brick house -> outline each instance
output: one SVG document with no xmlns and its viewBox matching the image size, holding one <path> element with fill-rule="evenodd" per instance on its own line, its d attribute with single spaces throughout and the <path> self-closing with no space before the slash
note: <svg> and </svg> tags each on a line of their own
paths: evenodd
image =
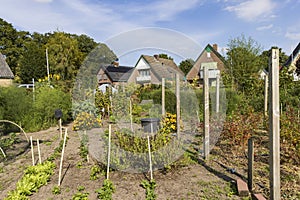
<svg viewBox="0 0 300 200">
<path fill-rule="evenodd" d="M 139 59 L 136 64 L 132 73 L 128 79 L 128 83 L 147 84 L 161 84 L 161 81 L 163 77 L 167 80 L 173 79 L 175 78 L 175 74 L 179 74 L 181 79 L 183 79 L 184 75 L 184 74 L 179 68 L 173 60 L 169 59 L 161 58 L 157 55 L 152 56 L 146 55 L 141 55 Z"/>
<path fill-rule="evenodd" d="M 186 78 L 188 82 L 192 82 L 195 80 L 200 80 L 200 84 L 201 83 L 202 75 L 201 71 L 203 66 L 203 64 L 207 64 L 209 67 L 209 76 L 214 76 L 218 73 L 219 73 L 225 69 L 225 61 L 223 57 L 218 53 L 218 47 L 215 43 L 212 47 L 209 43 L 203 50 L 195 62 L 195 63 L 188 73 L 187 72 Z"/>
</svg>

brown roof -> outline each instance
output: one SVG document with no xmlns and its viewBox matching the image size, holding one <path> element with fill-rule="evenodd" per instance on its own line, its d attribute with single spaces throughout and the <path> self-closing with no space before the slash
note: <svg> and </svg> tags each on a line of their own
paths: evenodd
<svg viewBox="0 0 300 200">
<path fill-rule="evenodd" d="M 14 77 L 14 76 L 10 68 L 6 62 L 5 59 L 5 58 L 0 52 L 0 78 L 8 79 L 6 78 L 13 79 Z"/>
<path fill-rule="evenodd" d="M 174 76 L 177 72 L 182 78 L 184 75 L 184 74 L 179 68 L 173 60 L 169 59 L 161 58 L 157 56 L 142 55 L 141 57 L 143 57 L 146 62 L 150 65 L 153 72 L 158 78 L 160 80 L 162 79 L 160 78 L 170 79 L 174 78 Z"/>
</svg>

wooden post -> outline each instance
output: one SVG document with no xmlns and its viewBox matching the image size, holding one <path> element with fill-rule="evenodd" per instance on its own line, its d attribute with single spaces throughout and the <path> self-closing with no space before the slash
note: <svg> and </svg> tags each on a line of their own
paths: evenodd
<svg viewBox="0 0 300 200">
<path fill-rule="evenodd" d="M 59 173 L 58 186 L 60 186 L 61 182 L 61 177 L 62 169 L 64 154 L 66 142 L 67 134 L 67 129 L 66 127 L 65 132 L 63 144 L 61 156 L 59 171 Z"/>
<path fill-rule="evenodd" d="M 264 86 L 264 111 L 265 117 L 269 114 L 267 113 L 268 109 L 268 75 L 265 75 L 264 84 L 265 88 Z"/>
<path fill-rule="evenodd" d="M 176 77 L 176 116 L 177 132 L 177 138 L 179 138 L 180 130 L 180 84 L 179 75 L 177 72 Z"/>
<path fill-rule="evenodd" d="M 147 135 L 148 145 L 149 162 L 150 176 L 151 180 L 153 180 L 153 176 L 152 165 L 152 160 L 151 151 L 150 140 L 149 135 Z M 151 134 L 153 137 L 153 124 L 151 123 L 150 127 L 151 125 Z"/>
<path fill-rule="evenodd" d="M 4 157 L 5 159 L 6 157 L 6 155 L 2 148 L 0 146 L 0 151 L 1 151 Z"/>
<path fill-rule="evenodd" d="M 43 163 L 41 161 L 41 154 L 40 150 L 39 139 L 37 139 L 37 144 L 38 152 L 39 160 L 39 164 Z"/>
<path fill-rule="evenodd" d="M 280 119 L 279 96 L 279 49 L 272 49 L 271 65 L 269 65 L 269 81 L 270 87 L 269 116 L 269 124 L 270 130 L 269 128 L 270 151 L 270 199 L 275 200 L 280 200 Z"/>
<path fill-rule="evenodd" d="M 204 103 L 204 120 L 203 133 L 204 131 L 203 140 L 204 156 L 205 160 L 208 156 L 209 154 L 209 85 L 208 72 L 208 68 L 205 66 L 203 66 L 203 83 Z"/>
<path fill-rule="evenodd" d="M 62 119 L 60 117 L 59 121 L 59 125 L 60 135 L 60 139 L 62 139 Z"/>
<path fill-rule="evenodd" d="M 220 92 L 219 93 L 220 89 L 220 79 L 219 74 L 217 74 L 216 81 L 216 114 L 217 114 L 219 113 L 220 103 L 219 104 L 220 100 L 220 94 L 219 96 Z"/>
<path fill-rule="evenodd" d="M 31 135 L 30 138 L 31 149 L 32 159 L 32 165 L 35 166 L 34 152 L 33 149 L 33 140 Z"/>
<path fill-rule="evenodd" d="M 129 99 L 130 109 L 130 124 L 131 130 L 133 133 L 133 123 L 132 110 L 132 103 L 131 99 Z"/>
<path fill-rule="evenodd" d="M 254 144 L 252 136 L 250 139 L 249 137 L 248 144 L 248 187 L 251 192 L 253 188 L 253 172 L 254 156 Z"/>
<path fill-rule="evenodd" d="M 109 124 L 109 129 L 108 144 L 108 151 L 107 166 L 107 179 L 109 179 L 109 175 L 110 161 L 110 155 L 111 151 L 110 153 L 111 149 L 111 124 Z"/>
<path fill-rule="evenodd" d="M 164 117 L 165 113 L 165 78 L 162 78 L 162 114 Z"/>
</svg>

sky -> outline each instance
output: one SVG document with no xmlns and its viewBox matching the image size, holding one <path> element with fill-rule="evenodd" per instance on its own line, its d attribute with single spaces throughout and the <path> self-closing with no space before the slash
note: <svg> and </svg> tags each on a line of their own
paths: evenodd
<svg viewBox="0 0 300 200">
<path fill-rule="evenodd" d="M 300 41 L 300 0 L 159 0 L 78 0 L 0 0 L 0 17 L 10 23 L 18 30 L 43 33 L 61 31 L 77 34 L 86 34 L 97 42 L 106 43 L 120 58 L 120 64 L 133 65 L 136 58 L 125 55 L 136 54 L 167 53 L 175 57 L 177 61 L 186 58 L 196 59 L 207 44 L 218 44 L 218 52 L 225 56 L 227 45 L 231 39 L 238 37 L 242 34 L 255 40 L 262 46 L 263 50 L 267 50 L 274 46 L 281 47 L 288 56 Z"/>
</svg>

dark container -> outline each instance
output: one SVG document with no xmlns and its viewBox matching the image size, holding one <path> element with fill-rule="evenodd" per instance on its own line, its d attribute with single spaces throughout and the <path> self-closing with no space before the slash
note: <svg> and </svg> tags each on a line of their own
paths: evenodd
<svg viewBox="0 0 300 200">
<path fill-rule="evenodd" d="M 144 133 L 145 132 L 151 133 L 151 124 L 152 126 L 152 131 L 153 133 L 157 132 L 157 131 L 159 128 L 160 123 L 160 119 L 158 118 L 144 118 L 142 119 L 141 120 L 141 124 L 144 129 Z"/>
</svg>

